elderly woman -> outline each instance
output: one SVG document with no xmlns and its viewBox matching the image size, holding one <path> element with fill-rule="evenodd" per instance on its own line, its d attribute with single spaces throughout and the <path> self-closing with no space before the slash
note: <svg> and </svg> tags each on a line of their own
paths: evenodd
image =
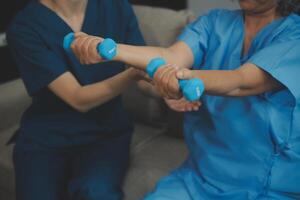
<svg viewBox="0 0 300 200">
<path fill-rule="evenodd" d="M 299 105 L 300 93 L 300 87 L 297 81 L 300 74 L 300 18 L 297 14 L 300 4 L 299 0 L 238 0 L 242 9 L 233 11 L 225 10 L 214 10 L 199 18 L 185 29 L 175 44 L 168 48 L 138 47 L 119 44 L 117 56 L 113 59 L 144 68 L 153 57 L 162 56 L 171 64 L 159 69 L 154 77 L 156 86 L 163 96 L 169 98 L 180 98 L 177 79 L 201 78 L 205 84 L 206 92 L 202 99 L 203 105 L 199 111 L 186 113 L 184 122 L 185 126 L 185 137 L 190 153 L 188 159 L 181 167 L 159 182 L 155 191 L 147 196 L 147 200 L 221 200 L 270 199 L 300 199 L 300 109 Z M 97 45 L 101 40 L 79 33 L 75 42 L 72 47 L 77 56 L 85 63 L 98 62 L 102 61 L 95 50 Z"/>
</svg>

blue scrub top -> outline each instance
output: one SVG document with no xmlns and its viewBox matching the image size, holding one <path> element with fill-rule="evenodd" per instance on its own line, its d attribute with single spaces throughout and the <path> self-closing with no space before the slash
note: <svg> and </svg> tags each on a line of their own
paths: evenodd
<svg viewBox="0 0 300 200">
<path fill-rule="evenodd" d="M 114 137 L 121 134 L 132 132 L 133 127 L 130 118 L 123 108 L 120 95 L 101 106 L 97 107 L 86 113 L 81 113 L 76 111 L 49 90 L 46 86 L 64 73 L 68 71 L 74 75 L 81 85 L 89 85 L 109 78 L 123 71 L 125 68 L 123 64 L 115 62 L 104 63 L 91 66 L 82 66 L 72 53 L 66 53 L 62 46 L 64 36 L 72 31 L 70 27 L 54 12 L 36 0 L 34 0 L 16 16 L 9 29 L 7 35 L 8 42 L 28 92 L 33 98 L 32 104 L 25 113 L 21 122 L 20 133 L 18 138 L 30 140 L 49 147 L 59 147 L 74 146 L 94 142 L 98 139 L 102 139 L 108 137 Z M 87 6 L 82 31 L 92 35 L 101 36 L 105 38 L 109 37 L 119 42 L 137 45 L 144 45 L 144 41 L 140 32 L 136 18 L 130 5 L 126 0 L 89 0 Z"/>
<path fill-rule="evenodd" d="M 188 160 L 179 171 L 179 173 L 193 199 L 225 200 L 266 199 L 300 199 L 300 87 L 299 83 L 300 71 L 300 17 L 294 14 L 274 21 L 261 30 L 254 39 L 247 55 L 242 55 L 244 38 L 244 19 L 242 11 L 212 10 L 209 14 L 202 16 L 193 23 L 188 26 L 179 38 L 189 46 L 193 52 L 195 60 L 194 69 L 213 70 L 232 70 L 238 68 L 245 63 L 253 63 L 271 75 L 285 86 L 283 90 L 268 92 L 254 96 L 232 98 L 206 95 L 202 98 L 203 106 L 199 111 L 185 114 L 185 136 L 190 152 L 190 156 Z"/>
</svg>

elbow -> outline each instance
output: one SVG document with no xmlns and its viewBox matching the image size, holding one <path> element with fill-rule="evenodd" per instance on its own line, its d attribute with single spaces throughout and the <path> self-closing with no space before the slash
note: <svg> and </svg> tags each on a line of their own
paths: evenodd
<svg viewBox="0 0 300 200">
<path fill-rule="evenodd" d="M 81 113 L 86 113 L 91 110 L 91 106 L 90 106 L 80 98 L 79 99 L 79 94 L 78 96 L 74 95 L 77 97 L 71 99 L 71 101 L 69 101 L 69 104 L 72 108 Z"/>
<path fill-rule="evenodd" d="M 91 109 L 86 106 L 80 105 L 71 105 L 73 108 L 74 109 L 77 111 L 81 113 L 86 113 Z"/>
</svg>

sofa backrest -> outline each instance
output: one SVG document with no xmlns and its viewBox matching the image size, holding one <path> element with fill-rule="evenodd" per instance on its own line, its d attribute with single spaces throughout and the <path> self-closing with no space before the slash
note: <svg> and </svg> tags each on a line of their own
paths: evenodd
<svg viewBox="0 0 300 200">
<path fill-rule="evenodd" d="M 170 45 L 175 42 L 177 37 L 186 25 L 196 18 L 192 11 L 185 10 L 179 11 L 175 11 L 170 9 L 160 8 L 156 8 L 148 6 L 133 6 L 136 15 L 138 19 L 141 31 L 148 46 L 149 45 L 158 46 L 162 46 L 166 47 Z"/>
</svg>

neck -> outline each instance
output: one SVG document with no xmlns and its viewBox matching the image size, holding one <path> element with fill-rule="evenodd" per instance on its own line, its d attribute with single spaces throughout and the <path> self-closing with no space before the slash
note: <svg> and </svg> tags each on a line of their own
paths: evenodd
<svg viewBox="0 0 300 200">
<path fill-rule="evenodd" d="M 85 11 L 87 3 L 88 0 L 40 0 L 40 2 L 54 11 L 67 18 L 73 17 L 74 16 L 83 14 Z"/>
<path fill-rule="evenodd" d="M 250 29 L 259 31 L 257 30 L 259 30 L 276 19 L 280 17 L 277 12 L 277 8 L 275 6 L 263 12 L 255 13 L 245 12 L 245 25 Z"/>
</svg>

